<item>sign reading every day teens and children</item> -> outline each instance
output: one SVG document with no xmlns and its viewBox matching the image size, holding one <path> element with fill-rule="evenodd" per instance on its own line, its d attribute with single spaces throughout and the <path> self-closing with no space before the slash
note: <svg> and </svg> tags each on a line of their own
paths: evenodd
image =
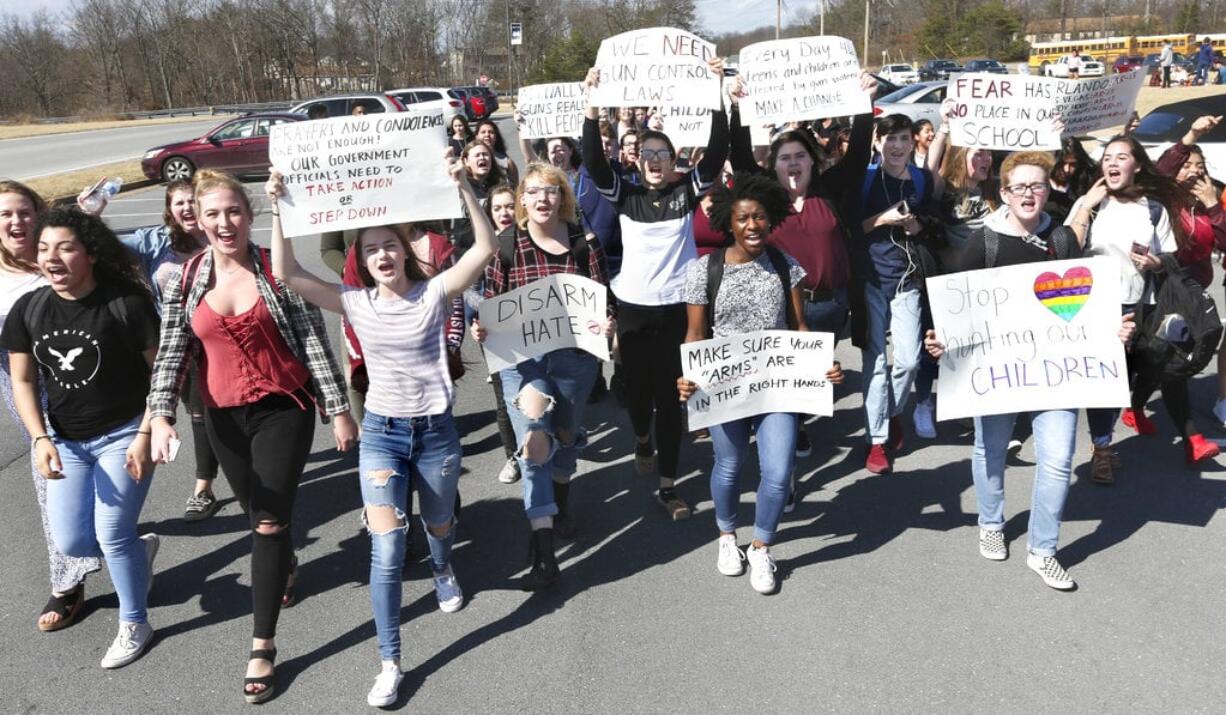
<svg viewBox="0 0 1226 715">
<path fill-rule="evenodd" d="M 938 387 L 937 416 L 939 420 L 1050 409 L 1128 406 L 1129 393 L 1124 347 L 1119 338 L 1121 300 L 1117 267 L 1111 258 L 1097 257 L 1036 263 L 950 274 L 927 279 L 927 290 L 938 340 L 944 344 Z"/>
<path fill-rule="evenodd" d="M 381 225 L 462 217 L 460 198 L 443 159 L 447 145 L 445 124 L 442 112 L 409 111 L 402 112 L 279 123 L 270 129 L 269 156 L 273 167 L 282 173 L 286 193 L 278 201 L 285 236 L 295 236 Z"/>
<path fill-rule="evenodd" d="M 825 375 L 833 363 L 833 342 L 831 333 L 764 330 L 728 337 L 686 343 L 680 346 L 684 378 L 696 383 L 697 391 L 687 400 L 688 426 L 693 430 L 756 415 L 777 412 L 789 412 L 829 416 L 833 413 L 832 387 Z"/>
<path fill-rule="evenodd" d="M 607 287 L 585 277 L 571 274 L 555 274 L 485 300 L 480 304 L 480 322 L 488 333 L 483 346 L 488 369 L 492 373 L 558 349 L 578 348 L 606 361 L 610 359 L 608 341 L 602 329 L 607 318 Z"/>
<path fill-rule="evenodd" d="M 590 92 L 592 105 L 607 107 L 642 106 L 646 107 L 675 106 L 702 107 L 717 110 L 720 106 L 720 77 L 709 68 L 707 61 L 716 56 L 715 45 L 687 31 L 673 28 L 649 28 L 626 32 L 603 40 L 597 53 L 596 66 L 600 72 L 599 84 Z"/>
<path fill-rule="evenodd" d="M 870 97 L 860 86 L 860 67 L 852 43 L 845 38 L 833 36 L 814 36 L 756 43 L 745 47 L 740 53 L 740 70 L 745 95 L 739 99 L 743 121 L 751 126 L 861 114 L 871 111 Z"/>
</svg>

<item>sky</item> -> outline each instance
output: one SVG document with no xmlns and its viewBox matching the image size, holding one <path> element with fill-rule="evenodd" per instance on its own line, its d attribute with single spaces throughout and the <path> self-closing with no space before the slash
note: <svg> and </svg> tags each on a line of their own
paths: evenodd
<svg viewBox="0 0 1226 715">
<path fill-rule="evenodd" d="M 712 36 L 735 31 L 747 30 L 774 24 L 776 13 L 776 0 L 695 0 L 700 25 Z M 820 0 L 784 0 L 783 22 L 785 26 L 804 21 L 816 11 Z M 17 14 L 30 14 L 44 7 L 53 13 L 68 9 L 72 0 L 25 0 L 16 8 Z M 13 12 L 12 8 L 6 8 L 4 12 Z"/>
</svg>

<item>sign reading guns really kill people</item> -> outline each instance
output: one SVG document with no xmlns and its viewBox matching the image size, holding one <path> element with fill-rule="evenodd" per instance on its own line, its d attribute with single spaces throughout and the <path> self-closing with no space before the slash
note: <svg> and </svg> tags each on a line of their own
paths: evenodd
<svg viewBox="0 0 1226 715">
<path fill-rule="evenodd" d="M 927 290 L 938 340 L 946 346 L 939 363 L 937 420 L 1041 410 L 1128 406 L 1129 392 L 1124 347 L 1118 336 L 1121 321 L 1119 269 L 1111 258 L 1098 257 L 1027 264 L 949 274 L 927 279 Z"/>
<path fill-rule="evenodd" d="M 441 112 L 418 112 L 410 111 L 281 123 L 270 128 L 269 155 L 273 167 L 282 173 L 285 192 L 278 201 L 284 234 L 291 237 L 372 226 L 460 217 L 462 213 L 458 190 L 448 174 L 443 155 L 447 147 L 445 123 Z"/>
</svg>

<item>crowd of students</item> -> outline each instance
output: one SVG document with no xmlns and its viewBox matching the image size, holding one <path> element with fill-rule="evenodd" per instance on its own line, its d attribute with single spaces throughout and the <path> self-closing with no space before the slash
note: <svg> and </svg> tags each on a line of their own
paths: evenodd
<svg viewBox="0 0 1226 715">
<path fill-rule="evenodd" d="M 948 146 L 948 128 L 895 115 L 794 123 L 779 128 L 763 153 L 739 113 L 740 82 L 729 80 L 729 112 L 715 111 L 706 147 L 676 147 L 645 110 L 586 108 L 582 136 L 523 143 L 526 167 L 513 163 L 497 123 L 452 121 L 446 158 L 466 215 L 451 226 L 391 225 L 323 235 L 320 251 L 339 282 L 303 270 L 280 228 L 281 177 L 274 171 L 265 188 L 273 213 L 271 251 L 251 242 L 253 206 L 241 183 L 210 169 L 167 187 L 165 224 L 120 238 L 99 217 L 74 209 L 49 209 L 38 195 L 16 182 L 0 182 L 0 296 L 5 399 L 27 435 L 50 562 L 52 595 L 37 624 L 45 632 L 69 626 L 79 614 L 86 576 L 106 563 L 119 596 L 119 630 L 101 665 L 118 668 L 140 657 L 153 634 L 145 605 L 160 540 L 135 528 L 157 464 L 176 458 L 176 404 L 184 401 L 192 430 L 197 479 L 184 518 L 207 519 L 218 507 L 212 484 L 220 468 L 250 522 L 253 641 L 241 694 L 255 704 L 275 695 L 276 624 L 282 608 L 293 604 L 295 498 L 318 419 L 330 425 L 338 451 L 357 449 L 363 521 L 371 537 L 370 594 L 381 666 L 366 701 L 378 707 L 395 703 L 401 680 L 400 603 L 412 492 L 417 492 L 439 609 L 453 613 L 465 603 L 459 571 L 453 562 L 461 452 L 452 412 L 464 333 L 483 343 L 480 301 L 559 273 L 577 274 L 609 287 L 609 314 L 601 328 L 616 348 L 614 384 L 633 429 L 623 442 L 671 520 L 686 520 L 698 491 L 683 495 L 677 482 L 686 429 L 682 406 L 696 387 L 681 375 L 681 344 L 766 328 L 828 332 L 861 348 L 865 470 L 874 475 L 890 472 L 905 443 L 907 406 L 916 438 L 936 438 L 934 384 L 942 351 L 926 302 L 923 279 L 943 273 L 1091 255 L 1112 257 L 1124 292 L 1119 338 L 1128 344 L 1153 275 L 1183 270 L 1208 288 L 1213 249 L 1226 247 L 1226 216 L 1196 141 L 1221 119 L 1203 116 L 1155 165 L 1128 135 L 1110 140 L 1098 165 L 1072 139 L 1058 152 L 999 153 Z M 583 410 L 606 387 L 598 360 L 583 351 L 562 348 L 491 375 L 506 461 L 498 481 L 521 484 L 530 556 L 523 589 L 554 588 L 561 577 L 554 545 L 579 529 L 568 504 L 586 439 Z M 805 415 L 770 413 L 710 427 L 717 572 L 736 577 L 749 567 L 751 588 L 763 594 L 778 590 L 770 545 L 796 496 L 794 463 L 812 450 Z M 1053 589 L 1075 585 L 1056 557 L 1061 513 L 1072 473 L 1078 409 L 1030 412 L 1037 459 L 1026 563 Z M 1018 414 L 975 417 L 971 475 L 979 510 L 978 550 L 986 559 L 1005 560 L 1003 473 Z M 1192 422 L 1187 380 L 1162 380 L 1138 371 L 1124 425 L 1144 435 L 1157 431 L 1144 409 L 1158 388 L 1192 465 L 1219 452 Z M 1123 470 L 1111 446 L 1117 410 L 1089 410 L 1091 479 L 1109 485 Z M 754 435 L 760 469 L 752 540 L 743 552 L 737 543 L 739 486 Z M 344 317 L 346 370 L 327 337 L 321 309 Z M 1214 412 L 1226 424 L 1226 383 Z M 837 361 L 824 374 L 834 384 L 844 379 Z M 863 73 L 863 91 L 875 95 L 875 80 Z"/>
</svg>

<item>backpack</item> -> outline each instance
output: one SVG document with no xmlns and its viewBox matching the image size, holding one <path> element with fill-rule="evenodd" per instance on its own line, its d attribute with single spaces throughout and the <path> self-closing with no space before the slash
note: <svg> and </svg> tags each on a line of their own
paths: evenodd
<svg viewBox="0 0 1226 715">
<path fill-rule="evenodd" d="M 720 248 L 708 256 L 706 293 L 707 303 L 707 338 L 714 337 L 715 303 L 722 280 L 724 269 L 726 248 Z M 782 285 L 787 326 L 791 329 L 798 325 L 798 319 L 794 312 L 791 297 L 791 287 L 790 268 L 784 253 L 768 243 L 764 248 L 772 266 Z"/>
<path fill-rule="evenodd" d="M 860 203 L 861 211 L 866 204 L 871 190 L 873 181 L 876 179 L 881 168 L 881 164 L 871 164 L 867 167 L 860 193 Z M 915 185 L 916 193 L 921 203 L 926 200 L 925 193 L 926 187 L 925 183 L 924 170 L 912 164 L 907 164 L 911 182 Z"/>
<path fill-rule="evenodd" d="M 499 234 L 498 238 L 499 244 L 498 257 L 504 276 L 508 274 L 513 267 L 518 234 L 513 226 Z M 569 251 L 582 276 L 590 278 L 590 247 L 585 233 L 579 240 L 573 240 Z"/>
<path fill-rule="evenodd" d="M 1056 226 L 1051 232 L 1046 240 L 1047 246 L 1047 253 L 1049 260 L 1061 260 L 1080 257 L 1082 253 L 1078 245 L 1076 235 L 1072 230 L 1065 226 Z M 985 268 L 995 268 L 999 250 L 1000 235 L 985 225 L 983 229 L 984 233 Z"/>
<path fill-rule="evenodd" d="M 1189 378 L 1201 372 L 1215 355 L 1224 330 L 1213 297 L 1179 265 L 1173 254 L 1160 254 L 1164 273 L 1150 275 L 1146 293 L 1150 294 L 1152 287 L 1156 302 L 1151 306 L 1141 302 L 1137 308 L 1136 322 L 1138 327 L 1132 350 L 1133 361 L 1136 371 L 1160 382 L 1176 381 Z"/>
</svg>

